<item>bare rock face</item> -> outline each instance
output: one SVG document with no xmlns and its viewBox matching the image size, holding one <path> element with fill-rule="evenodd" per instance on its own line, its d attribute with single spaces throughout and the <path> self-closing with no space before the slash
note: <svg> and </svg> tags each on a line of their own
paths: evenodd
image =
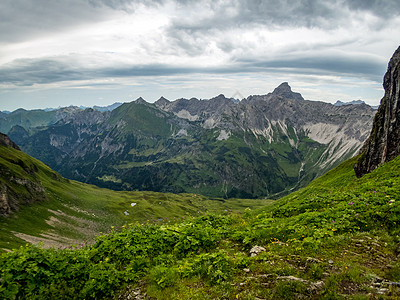
<svg viewBox="0 0 400 300">
<path fill-rule="evenodd" d="M 360 177 L 372 171 L 385 162 L 392 160 L 400 154 L 400 97 L 399 93 L 400 89 L 400 46 L 393 55 L 389 63 L 387 72 L 384 77 L 384 85 L 385 93 L 374 119 L 373 126 L 370 136 L 361 150 L 362 156 L 354 167 L 357 177 Z"/>
<path fill-rule="evenodd" d="M 289 82 L 284 82 L 281 84 L 276 88 L 274 90 L 270 95 L 279 96 L 286 99 L 305 100 L 304 99 L 300 93 L 292 92 L 291 88 L 288 83 Z"/>
</svg>

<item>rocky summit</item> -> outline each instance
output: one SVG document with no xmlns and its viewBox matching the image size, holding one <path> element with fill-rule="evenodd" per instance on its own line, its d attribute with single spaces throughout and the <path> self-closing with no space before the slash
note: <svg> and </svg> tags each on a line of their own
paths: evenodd
<svg viewBox="0 0 400 300">
<path fill-rule="evenodd" d="M 384 85 L 385 94 L 381 101 L 381 103 L 374 119 L 372 131 L 370 136 L 361 151 L 362 155 L 355 166 L 355 171 L 358 178 L 370 172 L 383 163 L 391 160 L 400 154 L 400 66 L 400 46 L 395 52 L 389 62 L 387 71 L 384 77 Z"/>
</svg>

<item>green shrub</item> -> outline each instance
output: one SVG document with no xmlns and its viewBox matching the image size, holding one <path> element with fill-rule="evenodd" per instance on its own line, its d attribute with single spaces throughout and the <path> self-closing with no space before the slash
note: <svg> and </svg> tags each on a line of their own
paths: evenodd
<svg viewBox="0 0 400 300">
<path fill-rule="evenodd" d="M 157 288 L 162 289 L 175 285 L 176 283 L 179 279 L 179 274 L 176 268 L 167 267 L 163 265 L 159 265 L 159 266 L 154 267 L 151 271 L 149 275 L 149 279 L 151 283 L 155 285 Z"/>
</svg>

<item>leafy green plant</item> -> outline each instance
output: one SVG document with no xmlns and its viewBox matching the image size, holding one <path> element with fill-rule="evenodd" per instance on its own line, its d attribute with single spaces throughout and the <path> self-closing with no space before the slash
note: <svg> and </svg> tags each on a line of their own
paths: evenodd
<svg viewBox="0 0 400 300">
<path fill-rule="evenodd" d="M 158 265 L 152 269 L 149 275 L 149 279 L 152 284 L 156 285 L 159 289 L 163 289 L 167 287 L 173 286 L 179 279 L 179 274 L 177 269 L 172 267 L 167 267 L 163 265 Z"/>
</svg>

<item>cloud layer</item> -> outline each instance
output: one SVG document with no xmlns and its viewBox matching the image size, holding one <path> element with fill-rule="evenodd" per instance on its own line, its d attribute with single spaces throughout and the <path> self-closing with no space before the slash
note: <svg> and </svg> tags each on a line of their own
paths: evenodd
<svg viewBox="0 0 400 300">
<path fill-rule="evenodd" d="M 213 96 L 208 94 L 196 95 L 208 82 L 205 78 L 219 76 L 222 90 L 234 88 L 248 91 L 251 85 L 250 80 L 264 78 L 291 78 L 313 97 L 323 100 L 333 100 L 338 85 L 354 84 L 354 89 L 365 88 L 364 82 L 371 82 L 372 97 L 378 97 L 377 86 L 381 81 L 391 54 L 399 45 L 398 30 L 400 23 L 400 2 L 396 0 L 391 1 L 353 0 L 320 1 L 224 0 L 157 0 L 86 0 L 57 1 L 47 0 L 2 0 L 0 4 L 0 72 L 0 104 L 6 107 L 13 97 L 22 91 L 38 93 L 42 90 L 100 87 L 103 81 L 105 89 L 112 85 L 114 89 L 140 85 L 144 91 L 147 84 L 154 93 L 163 94 L 162 89 L 174 96 L 181 90 L 189 87 L 184 79 L 190 77 L 193 96 Z M 323 92 L 310 91 L 323 86 L 311 86 L 306 80 L 311 76 L 325 77 L 324 87 L 328 87 L 330 80 L 334 85 L 325 94 L 332 95 L 326 99 Z M 348 94 L 336 93 L 338 97 L 357 97 L 355 92 Z M 154 81 L 163 81 L 156 92 L 153 85 Z M 240 83 L 226 79 L 225 84 L 222 78 L 241 78 Z"/>
</svg>

